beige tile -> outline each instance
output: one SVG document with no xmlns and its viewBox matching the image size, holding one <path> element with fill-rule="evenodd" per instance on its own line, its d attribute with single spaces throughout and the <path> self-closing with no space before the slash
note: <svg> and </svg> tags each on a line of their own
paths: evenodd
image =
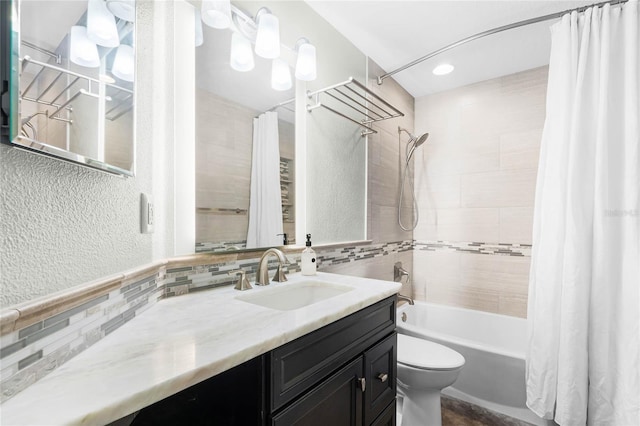
<svg viewBox="0 0 640 426">
<path fill-rule="evenodd" d="M 542 128 L 522 132 L 510 133 L 500 135 L 500 169 L 504 170 L 515 169 L 537 169 L 539 158 L 540 143 L 542 134 Z"/>
<path fill-rule="evenodd" d="M 405 253 L 399 253 L 391 255 L 377 257 L 370 259 L 324 267 L 321 270 L 325 272 L 337 273 L 346 275 L 385 280 L 389 281 L 393 281 L 393 269 L 396 262 L 402 262 L 404 268 L 408 271 L 412 271 L 412 255 L 409 251 Z M 402 294 L 408 294 L 404 290 Z"/>
<path fill-rule="evenodd" d="M 509 295 L 502 295 L 502 293 L 499 297 L 499 306 L 498 313 L 500 314 L 518 317 L 523 318 L 527 318 L 527 300 L 528 300 L 526 295 L 515 296 Z"/>
<path fill-rule="evenodd" d="M 438 288 L 428 288 L 427 291 L 426 301 L 434 303 L 439 303 L 464 308 L 484 311 L 487 312 L 498 313 L 499 307 L 499 295 L 470 289 L 464 289 L 453 287 L 448 288 L 444 287 Z"/>
<path fill-rule="evenodd" d="M 461 193 L 460 176 L 456 175 L 446 176 L 428 176 L 416 170 L 416 195 L 420 209 L 429 208 L 433 209 L 454 208 L 461 206 Z"/>
<path fill-rule="evenodd" d="M 496 242 L 499 230 L 499 209 L 493 208 L 460 208 L 456 209 L 440 209 L 436 211 L 435 220 L 437 231 L 437 240 L 444 241 L 455 241 Z"/>
<path fill-rule="evenodd" d="M 461 176 L 461 205 L 465 207 L 505 207 L 532 206 L 534 200 L 536 176 L 536 170 L 527 169 L 525 170 L 520 170 L 480 173 L 466 174 Z"/>
<path fill-rule="evenodd" d="M 413 273 L 412 281 L 413 283 L 414 293 L 419 300 L 424 300 L 425 295 L 429 294 L 430 289 L 438 289 L 443 288 L 456 287 L 460 285 L 459 262 L 460 253 L 452 252 L 414 250 Z"/>
<path fill-rule="evenodd" d="M 373 205 L 371 211 L 371 220 L 374 225 L 368 238 L 376 242 L 400 241 L 412 238 L 412 233 L 409 231 L 403 231 L 399 226 L 397 220 L 397 207 Z"/>
<path fill-rule="evenodd" d="M 437 215 L 436 213 L 437 211 L 433 209 L 427 209 L 421 208 L 419 211 L 418 223 L 413 233 L 413 237 L 415 240 L 432 241 L 437 240 L 438 238 L 436 222 Z"/>
<path fill-rule="evenodd" d="M 465 287 L 493 293 L 514 296 L 526 296 L 528 291 L 528 282 L 530 263 L 530 258 L 517 256 L 488 255 L 470 254 L 464 254 L 460 256 L 460 267 L 461 281 Z"/>
<path fill-rule="evenodd" d="M 458 120 L 460 136 L 463 140 L 474 140 L 478 138 L 486 138 L 498 136 L 504 120 L 504 107 L 501 98 L 494 96 L 488 96 L 475 102 L 464 105 L 459 108 L 458 115 Z"/>
<path fill-rule="evenodd" d="M 512 207 L 500 208 L 500 218 L 499 233 L 500 235 L 499 242 L 506 243 L 532 244 L 533 214 L 533 206 L 527 207 Z"/>
<path fill-rule="evenodd" d="M 442 176 L 451 175 L 456 176 L 460 174 L 462 165 L 462 158 L 460 154 L 460 149 L 458 144 L 455 149 L 440 143 L 436 140 L 433 145 L 427 145 L 422 151 L 418 151 L 414 156 L 414 164 L 416 172 L 423 176 Z"/>
</svg>

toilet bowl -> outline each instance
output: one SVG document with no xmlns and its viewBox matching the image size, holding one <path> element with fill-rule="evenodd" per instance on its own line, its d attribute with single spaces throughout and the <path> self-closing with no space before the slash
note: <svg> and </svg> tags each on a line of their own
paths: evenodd
<svg viewBox="0 0 640 426">
<path fill-rule="evenodd" d="M 464 356 L 454 350 L 442 345 L 429 341 L 401 334 L 398 334 L 397 365 L 397 375 L 398 391 L 403 398 L 402 409 L 402 426 L 441 426 L 440 393 L 442 389 L 453 384 L 456 380 L 465 362 Z"/>
</svg>

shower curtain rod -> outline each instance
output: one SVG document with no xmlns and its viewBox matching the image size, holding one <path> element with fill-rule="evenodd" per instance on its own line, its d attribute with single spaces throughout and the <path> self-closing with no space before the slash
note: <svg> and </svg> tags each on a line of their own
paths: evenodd
<svg viewBox="0 0 640 426">
<path fill-rule="evenodd" d="M 512 29 L 549 20 L 559 18 L 568 13 L 577 12 L 579 13 L 593 7 L 599 7 L 606 4 L 615 5 L 625 3 L 629 0 L 611 0 L 577 8 L 571 9 L 521 21 L 484 31 L 460 40 L 428 54 L 409 63 L 392 71 L 377 77 L 377 82 L 380 86 L 385 79 L 420 63 L 424 61 L 456 47 L 481 38 L 501 32 Z"/>
</svg>

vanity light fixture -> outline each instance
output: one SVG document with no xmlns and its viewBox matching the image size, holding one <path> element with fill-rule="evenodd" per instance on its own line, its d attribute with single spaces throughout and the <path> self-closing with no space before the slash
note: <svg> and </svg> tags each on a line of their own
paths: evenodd
<svg viewBox="0 0 640 426">
<path fill-rule="evenodd" d="M 202 18 L 201 11 L 196 9 L 194 12 L 195 22 L 195 46 L 198 47 L 202 45 L 203 43 L 203 37 Z"/>
<path fill-rule="evenodd" d="M 112 71 L 113 74 L 120 79 L 130 82 L 134 82 L 134 52 L 132 47 L 122 43 L 117 49 L 113 64 Z"/>
<path fill-rule="evenodd" d="M 450 73 L 454 70 L 454 66 L 450 64 L 445 63 L 437 66 L 433 69 L 432 73 L 435 75 L 440 76 L 445 75 Z"/>
<path fill-rule="evenodd" d="M 232 32 L 230 55 L 230 66 L 235 70 L 243 72 L 252 70 L 255 66 L 253 52 L 263 58 L 272 59 L 272 67 L 271 84 L 273 89 L 282 91 L 289 90 L 292 86 L 291 70 L 287 62 L 280 58 L 281 48 L 280 40 L 279 19 L 266 7 L 259 8 L 254 18 L 241 9 L 222 0 L 203 0 L 201 18 L 205 24 L 218 28 L 230 28 Z M 316 48 L 305 38 L 300 38 L 293 49 L 287 47 L 288 50 L 294 50 L 297 54 L 296 68 L 295 75 L 297 79 L 307 81 L 315 80 L 317 75 L 316 64 Z M 216 27 L 207 20 L 213 15 L 214 3 L 219 4 L 226 3 L 229 7 L 229 25 Z M 198 14 L 196 10 L 196 46 L 202 45 L 202 36 L 199 29 Z"/>
<path fill-rule="evenodd" d="M 281 91 L 289 90 L 292 86 L 292 82 L 290 70 L 289 66 L 282 58 L 277 58 L 273 59 L 272 63 L 271 86 L 274 90 Z"/>
<path fill-rule="evenodd" d="M 208 26 L 219 29 L 225 29 L 231 27 L 231 7 L 230 0 L 203 0 L 201 9 L 202 21 Z"/>
<path fill-rule="evenodd" d="M 234 32 L 232 35 L 230 57 L 230 66 L 235 70 L 243 72 L 249 71 L 254 68 L 254 62 L 253 53 L 250 41 L 240 33 Z"/>
<path fill-rule="evenodd" d="M 135 22 L 135 0 L 107 0 L 106 5 L 109 11 L 114 15 L 119 18 L 129 22 Z"/>
<path fill-rule="evenodd" d="M 104 0 L 88 0 L 87 15 L 87 37 L 96 44 L 107 47 L 119 47 L 120 41 L 114 15 L 108 10 Z"/>
<path fill-rule="evenodd" d="M 295 75 L 297 79 L 305 81 L 311 81 L 315 80 L 317 75 L 316 66 L 316 48 L 305 38 L 300 38 L 296 44 L 297 58 Z"/>
<path fill-rule="evenodd" d="M 264 7 L 259 9 L 255 18 L 258 26 L 255 47 L 255 53 L 263 58 L 272 59 L 278 58 L 280 54 L 279 20 L 268 8 Z"/>
<path fill-rule="evenodd" d="M 93 68 L 100 66 L 100 59 L 96 44 L 87 38 L 87 29 L 83 26 L 72 26 L 70 32 L 70 60 L 74 63 L 81 66 Z"/>
</svg>

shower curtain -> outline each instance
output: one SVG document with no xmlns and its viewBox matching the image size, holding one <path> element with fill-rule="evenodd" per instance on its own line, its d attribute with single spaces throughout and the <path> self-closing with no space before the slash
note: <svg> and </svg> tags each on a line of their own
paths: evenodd
<svg viewBox="0 0 640 426">
<path fill-rule="evenodd" d="M 553 26 L 546 118 L 542 139 L 536 192 L 528 316 L 529 325 L 526 380 L 527 384 L 527 405 L 542 418 L 553 419 L 561 425 L 640 425 L 640 200 L 639 108 L 640 54 L 638 0 L 631 0 L 622 6 L 589 9 L 582 14 L 572 13 Z"/>
<path fill-rule="evenodd" d="M 253 143 L 250 190 L 249 221 L 246 247 L 251 248 L 273 246 L 282 246 L 282 237 L 277 235 L 283 233 L 283 222 L 281 200 L 279 139 L 278 128 L 278 117 L 276 112 L 267 112 L 254 119 L 253 126 Z"/>
</svg>

